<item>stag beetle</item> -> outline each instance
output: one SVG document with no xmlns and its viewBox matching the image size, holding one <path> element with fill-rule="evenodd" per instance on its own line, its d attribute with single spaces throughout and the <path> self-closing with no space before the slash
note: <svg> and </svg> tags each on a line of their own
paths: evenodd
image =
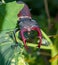
<svg viewBox="0 0 58 65">
<path fill-rule="evenodd" d="M 41 31 L 36 21 L 32 19 L 31 14 L 29 8 L 24 2 L 20 1 L 19 2 L 20 4 L 24 4 L 24 6 L 22 10 L 17 14 L 19 15 L 17 15 L 19 19 L 17 23 L 17 27 L 16 30 L 17 28 L 16 32 L 19 31 L 20 28 L 20 34 L 25 47 L 26 48 L 27 48 L 26 41 L 26 39 L 24 35 L 24 32 L 29 32 L 33 30 L 37 31 L 38 33 L 38 37 L 40 40 L 39 44 L 38 45 L 39 49 L 40 48 L 42 41 L 42 36 Z"/>
</svg>

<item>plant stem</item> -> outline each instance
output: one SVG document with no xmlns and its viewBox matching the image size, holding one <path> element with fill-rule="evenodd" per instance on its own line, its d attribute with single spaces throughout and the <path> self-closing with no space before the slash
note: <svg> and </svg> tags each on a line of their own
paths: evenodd
<svg viewBox="0 0 58 65">
<path fill-rule="evenodd" d="M 51 24 L 50 17 L 48 6 L 47 0 L 44 0 L 44 2 L 46 14 L 48 18 L 48 33 L 51 28 Z"/>
</svg>

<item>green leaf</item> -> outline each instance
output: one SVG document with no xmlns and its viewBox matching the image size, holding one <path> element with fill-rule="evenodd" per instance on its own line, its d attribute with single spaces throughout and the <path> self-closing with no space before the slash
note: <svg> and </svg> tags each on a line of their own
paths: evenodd
<svg viewBox="0 0 58 65">
<path fill-rule="evenodd" d="M 16 25 L 18 18 L 17 14 L 20 12 L 24 5 L 22 4 L 17 4 L 15 0 L 14 2 L 9 3 L 0 5 L 0 30 L 6 30 L 10 29 L 10 30 L 16 27 Z"/>
<path fill-rule="evenodd" d="M 18 54 L 22 54 L 22 52 L 24 49 L 19 46 L 17 47 L 12 48 L 11 46 L 16 44 L 15 43 L 13 39 L 11 38 L 10 34 L 13 35 L 11 34 L 14 29 L 16 26 L 16 25 L 18 18 L 17 14 L 19 13 L 24 6 L 24 4 L 17 4 L 14 0 L 14 2 L 7 3 L 5 4 L 1 4 L 0 7 L 0 64 L 3 65 L 3 64 L 6 65 L 10 65 L 13 58 L 16 58 L 17 55 L 19 58 Z M 1 62 L 4 60 L 4 63 Z M 22 58 L 21 56 L 21 60 L 22 62 Z M 16 53 L 16 57 L 15 55 Z M 18 60 L 17 62 L 19 62 Z M 25 61 L 23 62 L 25 63 Z M 27 64 L 23 64 L 25 65 Z M 24 59 L 23 58 L 23 60 L 24 60 Z M 20 63 L 20 65 L 21 65 L 21 64 Z"/>
</svg>

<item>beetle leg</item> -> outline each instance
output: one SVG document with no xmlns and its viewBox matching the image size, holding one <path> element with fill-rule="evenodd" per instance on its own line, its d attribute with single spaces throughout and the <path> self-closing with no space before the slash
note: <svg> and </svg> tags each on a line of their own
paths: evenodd
<svg viewBox="0 0 58 65">
<path fill-rule="evenodd" d="M 28 48 L 26 44 L 26 38 L 24 36 L 24 32 L 28 31 L 24 28 L 25 29 L 20 30 L 20 32 L 24 45 L 26 49 Z"/>
<path fill-rule="evenodd" d="M 13 39 L 15 43 L 15 45 L 11 45 L 12 48 L 14 48 L 18 46 L 18 42 L 17 42 L 15 34 L 19 29 L 17 27 L 13 32 Z"/>
<path fill-rule="evenodd" d="M 40 30 L 39 27 L 32 27 L 32 30 L 36 30 L 38 33 L 38 37 L 40 40 L 39 44 L 38 45 L 39 49 L 42 42 L 42 35 Z"/>
</svg>

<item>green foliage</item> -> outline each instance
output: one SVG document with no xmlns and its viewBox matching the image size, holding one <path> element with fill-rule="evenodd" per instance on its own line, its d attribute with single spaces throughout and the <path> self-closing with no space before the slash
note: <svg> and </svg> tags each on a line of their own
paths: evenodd
<svg viewBox="0 0 58 65">
<path fill-rule="evenodd" d="M 19 47 L 15 47 L 15 45 L 14 47 L 15 43 L 13 39 L 13 35 L 12 37 L 13 33 L 14 32 L 12 32 L 16 26 L 17 20 L 18 19 L 17 15 L 19 12 L 20 10 L 21 12 L 21 8 L 22 9 L 24 5 L 22 3 L 21 5 L 17 4 L 15 1 L 10 3 L 0 5 L 0 59 L 1 57 L 0 61 L 0 65 L 12 65 L 13 63 L 12 62 L 14 58 L 14 62 L 15 64 L 13 65 L 20 65 L 18 64 L 23 65 L 27 65 L 24 60 L 22 53 L 24 49 L 23 50 L 23 46 L 22 49 L 19 43 Z M 22 56 L 22 57 L 20 56 L 21 54 Z M 18 61 L 19 59 L 19 63 Z M 23 58 L 23 61 L 22 59 Z M 17 59 L 18 59 L 18 60 L 17 61 Z M 3 61 L 3 62 L 2 63 L 2 61 Z M 22 62 L 21 63 L 21 61 L 22 61 Z"/>
<path fill-rule="evenodd" d="M 17 15 L 21 9 L 22 9 L 24 5 L 22 4 L 20 5 L 15 2 L 13 2 L 9 3 L 0 5 L 0 30 L 11 29 L 15 28 L 16 27 L 17 19 L 18 19 Z M 14 7 L 14 5 L 15 5 L 15 6 Z"/>
<path fill-rule="evenodd" d="M 33 35 L 32 31 L 30 37 L 31 37 L 29 41 L 33 40 L 31 41 L 34 43 L 27 43 L 27 44 L 29 47 L 29 52 L 27 51 L 26 53 L 26 50 L 23 45 L 22 41 L 19 39 L 20 40 L 17 39 L 19 43 L 20 44 L 16 47 L 15 45 L 14 47 L 15 43 L 13 36 L 13 31 L 16 26 L 17 21 L 18 19 L 17 15 L 20 10 L 21 12 L 21 8 L 22 9 L 24 5 L 22 4 L 20 4 L 20 5 L 15 2 L 16 1 L 12 2 L 9 2 L 10 1 L 14 1 L 12 0 L 4 0 L 8 2 L 10 3 L 2 4 L 0 6 L 0 65 L 28 65 L 28 63 L 31 65 L 44 65 L 42 64 L 46 65 L 50 65 L 49 62 L 49 61 L 51 54 L 52 53 L 48 52 L 50 54 L 46 56 L 46 55 L 45 56 L 43 52 L 41 56 L 40 50 L 41 52 L 41 49 L 39 49 L 35 46 L 37 46 L 36 41 L 37 43 L 37 39 L 34 37 L 37 35 L 36 31 Z M 51 42 L 50 38 L 46 35 L 47 34 L 47 28 L 48 29 L 47 25 L 48 25 L 46 16 L 44 11 L 41 9 L 43 14 L 42 14 L 39 16 L 34 16 L 34 19 L 36 19 L 38 24 L 40 25 L 38 26 L 42 29 L 44 29 L 40 31 L 42 31 L 42 33 L 42 34 L 45 39 L 46 40 L 50 43 L 49 44 L 55 45 L 55 46 L 58 51 L 58 46 L 57 48 L 58 44 L 58 37 L 52 39 L 52 40 Z M 53 47 L 47 46 L 46 47 L 44 46 L 40 47 L 45 50 L 46 49 L 50 49 L 45 52 L 49 51 L 51 51 L 49 50 Z M 58 34 L 58 27 L 57 22 L 55 25 L 56 31 L 55 31 L 52 33 L 51 34 L 55 33 Z M 44 4 L 40 4 L 40 2 L 38 7 L 36 4 L 37 9 L 39 7 L 39 8 L 43 6 L 40 6 Z M 34 1 L 34 4 L 38 3 Z M 46 32 L 46 34 L 43 32 L 43 30 Z M 53 40 L 54 44 L 52 43 Z M 41 2 L 43 0 L 39 1 Z M 27 33 L 26 35 L 28 35 Z M 44 53 L 46 54 L 48 53 Z"/>
</svg>

